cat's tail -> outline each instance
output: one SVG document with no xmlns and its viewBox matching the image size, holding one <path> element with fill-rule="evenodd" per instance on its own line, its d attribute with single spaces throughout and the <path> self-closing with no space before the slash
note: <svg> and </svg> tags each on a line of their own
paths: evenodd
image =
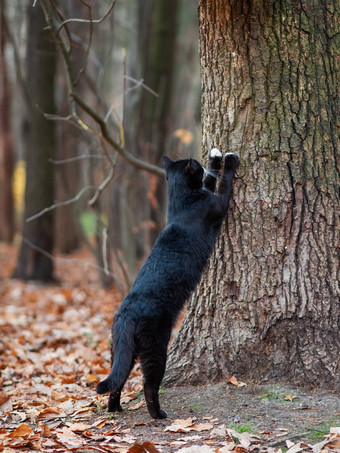
<svg viewBox="0 0 340 453">
<path fill-rule="evenodd" d="M 110 392 L 114 390 L 121 390 L 130 373 L 132 366 L 135 353 L 135 343 L 134 341 L 135 325 L 134 321 L 126 321 L 121 318 L 119 320 L 115 320 L 114 331 L 114 360 L 111 371 L 109 376 L 98 384 L 96 389 L 98 394 L 102 394 Z"/>
</svg>

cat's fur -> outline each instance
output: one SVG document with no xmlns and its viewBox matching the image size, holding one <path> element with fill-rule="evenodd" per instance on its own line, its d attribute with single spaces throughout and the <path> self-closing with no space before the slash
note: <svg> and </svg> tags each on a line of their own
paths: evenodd
<svg viewBox="0 0 340 453">
<path fill-rule="evenodd" d="M 215 195 L 216 179 L 222 165 L 222 154 L 217 150 L 211 150 L 208 175 L 203 182 L 204 170 L 200 163 L 192 159 L 173 161 L 166 157 L 162 158 L 168 184 L 168 225 L 158 238 L 149 256 L 142 267 L 130 292 L 123 301 L 114 319 L 112 330 L 112 347 L 113 363 L 110 375 L 98 384 L 96 391 L 100 394 L 110 392 L 108 407 L 108 411 L 120 411 L 120 393 L 137 357 L 139 357 L 144 375 L 144 390 L 145 398 L 150 415 L 154 418 L 164 418 L 168 415 L 160 408 L 158 390 L 165 371 L 168 344 L 172 328 L 185 302 L 198 283 L 211 254 L 223 220 L 226 215 L 232 188 L 232 180 L 239 163 L 238 155 L 226 153 L 222 179 Z"/>
</svg>

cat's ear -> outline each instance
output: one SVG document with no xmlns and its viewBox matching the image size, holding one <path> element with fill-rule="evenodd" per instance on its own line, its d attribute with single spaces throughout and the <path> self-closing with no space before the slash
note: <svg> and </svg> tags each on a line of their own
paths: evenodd
<svg viewBox="0 0 340 453">
<path fill-rule="evenodd" d="M 194 163 L 192 159 L 190 158 L 188 163 L 186 167 L 185 168 L 185 172 L 190 174 L 194 174 L 195 172 Z"/>
<path fill-rule="evenodd" d="M 171 163 L 173 163 L 173 161 L 169 158 L 167 156 L 163 156 L 162 161 L 163 166 L 165 169 L 167 171 Z"/>
</svg>

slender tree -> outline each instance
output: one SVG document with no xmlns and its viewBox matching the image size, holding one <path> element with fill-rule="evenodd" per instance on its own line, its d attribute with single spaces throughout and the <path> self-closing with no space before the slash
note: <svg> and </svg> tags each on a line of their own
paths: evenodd
<svg viewBox="0 0 340 453">
<path fill-rule="evenodd" d="M 234 200 L 226 226 L 204 278 L 189 303 L 187 316 L 172 349 L 168 366 L 168 381 L 197 383 L 220 379 L 235 373 L 250 379 L 288 379 L 292 382 L 340 385 L 340 303 L 339 236 L 340 222 L 339 175 L 340 5 L 338 1 L 313 0 L 309 2 L 262 0 L 200 0 L 199 10 L 202 93 L 203 148 L 205 156 L 214 145 L 224 151 L 238 152 L 241 158 L 239 178 L 234 187 Z"/>
<path fill-rule="evenodd" d="M 143 79 L 145 83 L 153 92 L 141 89 L 137 92 L 130 89 L 135 85 L 127 78 L 125 88 L 127 93 L 125 97 L 123 121 L 126 145 L 136 155 L 156 165 L 160 165 L 161 157 L 169 151 L 169 140 L 173 95 L 173 78 L 175 66 L 175 58 L 178 12 L 178 0 L 170 2 L 155 2 L 151 0 L 139 0 L 134 6 L 136 35 L 130 44 L 127 59 L 127 75 L 139 80 Z M 125 165 L 125 177 L 120 186 L 113 189 L 120 194 L 116 197 L 114 226 L 111 230 L 115 238 L 115 243 L 121 244 L 129 270 L 132 275 L 138 270 L 141 261 L 145 258 L 159 233 L 163 229 L 166 218 L 164 206 L 165 206 L 164 176 L 141 174 L 136 168 Z"/>
<path fill-rule="evenodd" d="M 11 243 L 14 233 L 14 212 L 12 188 L 12 178 L 14 163 L 12 136 L 10 105 L 10 93 L 7 67 L 7 63 L 5 55 L 5 47 L 8 39 L 7 26 L 5 18 L 5 0 L 0 5 L 0 218 L 2 219 L 0 223 L 0 239 Z"/>
<path fill-rule="evenodd" d="M 50 159 L 54 157 L 55 141 L 55 123 L 44 118 L 43 113 L 54 113 L 54 79 L 56 63 L 56 53 L 54 41 L 46 25 L 41 7 L 33 7 L 31 2 L 28 7 L 28 25 L 26 90 L 28 94 L 27 105 L 27 119 L 24 138 L 26 157 L 26 179 L 24 224 L 22 234 L 23 238 L 20 249 L 16 269 L 12 277 L 18 278 L 48 281 L 53 278 L 53 263 L 47 254 L 52 254 L 54 235 L 53 230 L 53 211 L 29 222 L 26 220 L 54 203 L 54 171 Z"/>
</svg>

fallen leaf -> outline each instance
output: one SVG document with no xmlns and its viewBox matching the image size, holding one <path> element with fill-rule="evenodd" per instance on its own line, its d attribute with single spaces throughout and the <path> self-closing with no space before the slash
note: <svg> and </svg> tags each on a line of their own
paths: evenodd
<svg viewBox="0 0 340 453">
<path fill-rule="evenodd" d="M 218 437 L 225 437 L 226 432 L 226 428 L 224 424 L 222 424 L 214 428 L 211 432 L 209 437 L 211 438 Z"/>
<path fill-rule="evenodd" d="M 78 423 L 76 423 L 68 424 L 69 429 L 70 429 L 74 432 L 80 432 L 85 431 L 91 428 L 93 425 L 80 422 Z"/>
<path fill-rule="evenodd" d="M 194 445 L 196 446 L 185 447 L 177 451 L 176 453 L 214 453 L 214 450 L 212 449 L 208 446 L 198 446 Z"/>
<path fill-rule="evenodd" d="M 56 414 L 58 414 L 60 413 L 60 409 L 56 407 L 49 407 L 40 411 L 37 417 L 39 419 L 48 419 L 55 418 Z"/>
<path fill-rule="evenodd" d="M 234 451 L 236 452 L 234 453 L 248 453 L 248 449 L 247 448 L 240 445 L 237 445 Z"/>
<path fill-rule="evenodd" d="M 286 395 L 284 399 L 284 400 L 292 402 L 294 399 L 298 399 L 297 398 L 296 396 Z"/>
<path fill-rule="evenodd" d="M 160 451 L 158 450 L 153 442 L 145 442 L 142 444 L 134 444 L 128 451 L 128 453 L 160 453 Z"/>
<path fill-rule="evenodd" d="M 257 443 L 260 439 L 260 438 L 254 435 L 252 435 L 247 432 L 239 433 L 233 429 L 227 428 L 227 433 L 234 442 L 236 438 L 237 443 L 239 443 L 241 447 L 243 447 L 247 449 L 252 443 Z"/>
<path fill-rule="evenodd" d="M 232 377 L 226 382 L 229 384 L 231 384 L 235 386 L 238 386 L 239 384 L 236 377 L 233 374 Z"/>
<path fill-rule="evenodd" d="M 300 444 L 302 443 L 298 443 L 291 447 L 285 452 L 288 453 L 297 453 L 304 450 L 304 447 Z"/>
<path fill-rule="evenodd" d="M 1 406 L 9 400 L 9 397 L 6 395 L 2 393 L 0 393 L 0 406 Z"/>
<path fill-rule="evenodd" d="M 164 431 L 177 432 L 182 432 L 199 431 L 203 431 L 212 429 L 214 427 L 213 424 L 209 423 L 204 423 L 196 424 L 192 421 L 195 419 L 191 419 L 181 420 L 179 419 L 174 421 L 171 425 L 166 427 Z"/>
<path fill-rule="evenodd" d="M 16 438 L 20 437 L 26 439 L 32 435 L 33 433 L 33 431 L 28 424 L 22 424 L 18 427 L 11 433 L 6 437 L 11 438 Z"/>
<path fill-rule="evenodd" d="M 146 406 L 146 401 L 145 403 L 144 397 L 143 399 L 134 405 L 128 408 L 128 410 L 136 410 L 142 407 Z"/>
<path fill-rule="evenodd" d="M 56 435 L 58 439 L 63 445 L 69 447 L 67 448 L 71 448 L 80 447 L 84 445 L 84 440 L 79 436 L 74 433 L 71 429 L 67 427 L 63 427 L 62 429 L 57 431 Z"/>
</svg>

